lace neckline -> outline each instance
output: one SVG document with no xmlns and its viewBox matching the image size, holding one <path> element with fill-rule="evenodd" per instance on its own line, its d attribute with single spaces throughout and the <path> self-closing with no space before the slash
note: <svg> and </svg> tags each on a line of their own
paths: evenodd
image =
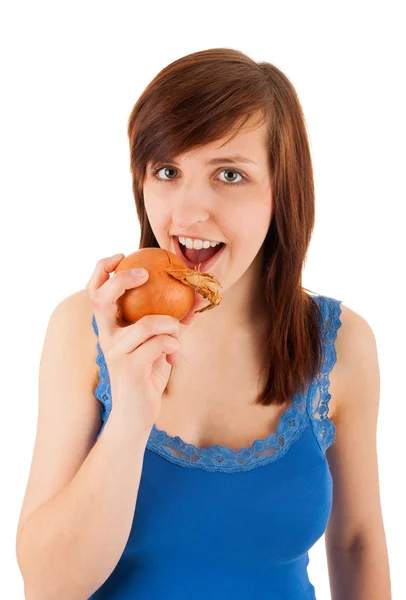
<svg viewBox="0 0 406 600">
<path fill-rule="evenodd" d="M 235 450 L 223 445 L 216 445 L 199 448 L 192 444 L 186 442 L 178 436 L 171 437 L 166 431 L 158 429 L 154 423 L 146 447 L 171 461 L 181 466 L 202 468 L 211 471 L 226 471 L 230 472 L 252 469 L 278 459 L 286 453 L 291 443 L 299 437 L 307 421 L 304 417 L 306 413 L 306 402 L 307 394 L 296 393 L 293 397 L 291 404 L 279 418 L 276 430 L 265 438 L 255 440 L 250 446 Z"/>
<path fill-rule="evenodd" d="M 317 376 L 310 384 L 304 394 L 299 392 L 294 395 L 291 404 L 279 418 L 276 430 L 265 438 L 255 440 L 250 446 L 235 450 L 223 445 L 216 445 L 199 448 L 192 444 L 185 442 L 180 436 L 171 436 L 165 431 L 159 429 L 153 424 L 147 444 L 148 449 L 162 456 L 171 462 L 183 467 L 200 468 L 210 471 L 232 472 L 250 470 L 277 460 L 287 452 L 292 443 L 300 437 L 309 420 L 307 416 L 308 397 L 314 397 L 319 382 Z M 323 309 L 322 297 L 314 297 L 318 305 Z M 321 435 L 326 434 L 322 430 Z M 330 349 L 334 352 L 334 348 Z M 319 426 L 319 422 L 315 423 Z"/>
</svg>

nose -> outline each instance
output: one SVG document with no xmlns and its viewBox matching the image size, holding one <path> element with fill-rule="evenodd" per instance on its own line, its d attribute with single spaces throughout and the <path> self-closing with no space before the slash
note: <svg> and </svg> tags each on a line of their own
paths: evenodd
<svg viewBox="0 0 406 600">
<path fill-rule="evenodd" d="M 175 208 L 173 212 L 172 218 L 174 226 L 174 230 L 183 229 L 187 230 L 192 228 L 195 224 L 202 223 L 206 222 L 209 218 L 209 213 L 204 209 L 200 206 L 194 207 L 189 205 Z"/>
</svg>

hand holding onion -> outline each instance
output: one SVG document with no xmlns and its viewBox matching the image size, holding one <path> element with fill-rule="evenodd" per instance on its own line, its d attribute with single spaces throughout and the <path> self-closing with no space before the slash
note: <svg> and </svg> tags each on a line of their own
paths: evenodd
<svg viewBox="0 0 406 600">
<path fill-rule="evenodd" d="M 211 275 L 190 271 L 175 254 L 156 248 L 145 248 L 122 259 L 118 256 L 99 260 L 87 286 L 99 332 L 99 343 L 104 355 L 109 375 L 112 398 L 112 413 L 123 417 L 125 423 L 134 424 L 138 431 L 144 431 L 148 433 L 160 415 L 162 396 L 170 377 L 171 367 L 178 361 L 174 358 L 180 349 L 180 338 L 183 330 L 195 319 L 195 312 L 203 312 L 217 305 L 222 299 L 215 279 Z M 144 267 L 148 272 L 147 277 L 141 278 L 132 276 L 130 269 Z M 157 257 L 167 253 L 172 261 L 169 265 L 161 260 L 151 260 L 150 250 L 158 250 L 152 253 Z M 202 296 L 209 298 L 211 305 L 196 311 L 202 300 Z M 201 292 L 201 297 L 194 293 L 194 289 Z M 108 276 L 115 268 L 114 277 Z M 145 262 L 147 255 L 150 261 Z"/>
</svg>

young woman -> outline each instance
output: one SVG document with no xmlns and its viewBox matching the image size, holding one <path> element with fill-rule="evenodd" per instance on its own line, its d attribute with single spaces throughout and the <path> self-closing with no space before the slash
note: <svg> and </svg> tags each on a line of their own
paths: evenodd
<svg viewBox="0 0 406 600">
<path fill-rule="evenodd" d="M 183 257 L 189 266 L 198 264 L 222 283 L 223 301 L 211 311 L 194 314 L 204 302 L 200 296 L 183 322 L 166 315 L 150 315 L 125 328 L 117 322 L 117 299 L 130 288 L 148 281 L 124 271 L 110 277 L 123 255 L 100 260 L 86 288 L 60 303 L 51 317 L 41 361 L 39 423 L 31 473 L 20 517 L 17 550 L 28 598 L 86 599 L 261 598 L 308 600 L 317 597 L 307 572 L 309 548 L 325 533 L 332 598 L 389 599 L 388 560 L 380 505 L 376 448 L 376 432 L 379 397 L 379 371 L 374 334 L 365 319 L 334 298 L 302 288 L 302 272 L 315 220 L 315 200 L 311 158 L 304 117 L 294 87 L 280 70 L 267 62 L 257 63 L 236 50 L 218 48 L 187 55 L 164 68 L 147 87 L 132 110 L 128 126 L 134 198 L 141 229 L 140 247 L 162 247 Z"/>
</svg>

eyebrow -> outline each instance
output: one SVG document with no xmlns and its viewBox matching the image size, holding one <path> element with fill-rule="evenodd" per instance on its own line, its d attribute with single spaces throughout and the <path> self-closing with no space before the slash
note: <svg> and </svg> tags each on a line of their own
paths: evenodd
<svg viewBox="0 0 406 600">
<path fill-rule="evenodd" d="M 244 163 L 248 163 L 257 164 L 256 162 L 241 155 L 238 154 L 227 157 L 222 157 L 214 158 L 205 162 L 205 166 L 224 163 L 226 162 L 231 163 L 237 163 L 239 162 Z M 176 161 L 172 158 L 167 161 L 177 165 Z"/>
<path fill-rule="evenodd" d="M 238 163 L 239 162 L 257 164 L 257 163 L 249 159 L 237 154 L 229 157 L 226 157 L 214 158 L 206 162 L 206 165 L 217 164 L 224 162 L 234 163 Z"/>
</svg>

